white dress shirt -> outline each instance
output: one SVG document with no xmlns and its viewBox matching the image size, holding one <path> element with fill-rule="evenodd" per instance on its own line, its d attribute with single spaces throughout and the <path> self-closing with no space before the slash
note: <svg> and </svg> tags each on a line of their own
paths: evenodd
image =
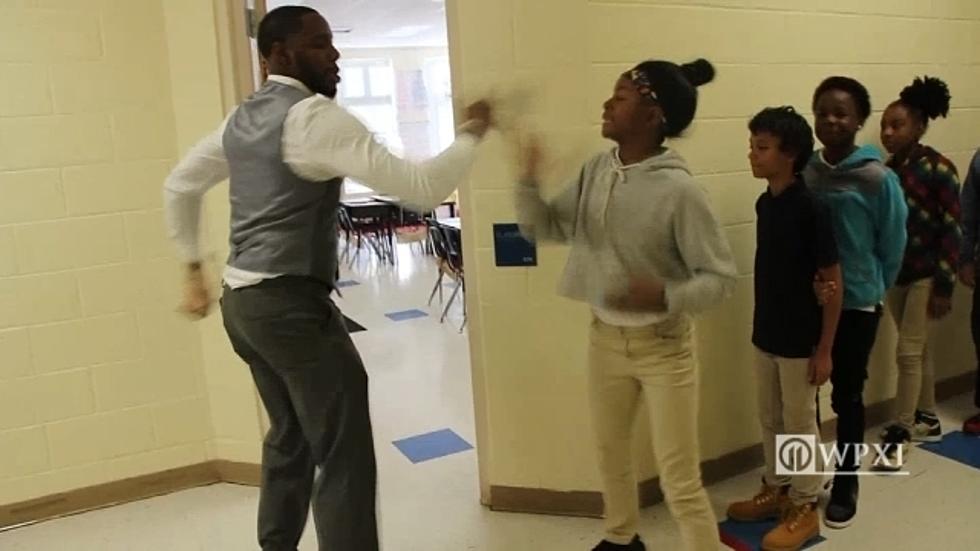
<svg viewBox="0 0 980 551">
<path fill-rule="evenodd" d="M 461 184 L 473 161 L 478 140 L 473 134 L 463 133 L 442 153 L 426 161 L 414 162 L 396 156 L 354 115 L 327 97 L 312 93 L 300 81 L 281 75 L 270 75 L 269 80 L 295 87 L 313 95 L 291 106 L 284 121 L 282 137 L 282 158 L 297 176 L 310 181 L 326 181 L 339 177 L 349 177 L 363 183 L 384 194 L 396 195 L 406 204 L 423 211 L 433 210 Z M 180 258 L 188 263 L 201 261 L 199 241 L 200 215 L 204 193 L 229 176 L 229 169 L 222 142 L 228 117 L 218 128 L 192 147 L 167 178 L 164 185 L 164 209 L 169 236 L 175 241 Z M 249 272 L 226 265 L 223 278 L 232 289 L 250 285 L 282 274 Z"/>
</svg>

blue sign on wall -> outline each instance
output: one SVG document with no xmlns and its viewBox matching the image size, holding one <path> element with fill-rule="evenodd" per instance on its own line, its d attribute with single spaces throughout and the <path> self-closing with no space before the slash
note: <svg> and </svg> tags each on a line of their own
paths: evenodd
<svg viewBox="0 0 980 551">
<path fill-rule="evenodd" d="M 526 239 L 520 234 L 517 223 L 495 223 L 493 227 L 494 233 L 494 244 L 496 265 L 505 267 L 526 266 L 537 266 L 536 245 Z"/>
</svg>

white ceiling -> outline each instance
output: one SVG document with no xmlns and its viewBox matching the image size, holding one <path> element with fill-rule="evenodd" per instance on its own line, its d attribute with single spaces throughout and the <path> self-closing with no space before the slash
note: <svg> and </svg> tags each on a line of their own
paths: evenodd
<svg viewBox="0 0 980 551">
<path fill-rule="evenodd" d="M 284 5 L 305 5 L 318 10 L 335 30 L 350 28 L 350 33 L 335 32 L 335 43 L 339 48 L 366 47 L 446 47 L 447 41 L 446 18 L 444 0 L 267 0 L 267 10 Z"/>
</svg>

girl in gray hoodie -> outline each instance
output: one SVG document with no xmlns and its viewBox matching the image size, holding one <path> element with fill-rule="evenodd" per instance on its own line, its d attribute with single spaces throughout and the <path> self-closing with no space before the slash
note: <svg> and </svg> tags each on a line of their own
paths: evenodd
<svg viewBox="0 0 980 551">
<path fill-rule="evenodd" d="M 521 232 L 530 239 L 566 243 L 572 245 L 558 291 L 563 296 L 589 304 L 593 313 L 589 357 L 589 393 L 605 502 L 606 536 L 593 551 L 645 550 L 637 534 L 638 509 L 637 484 L 631 461 L 631 438 L 637 407 L 642 399 L 648 407 L 655 456 L 666 501 L 679 526 L 686 550 L 698 551 L 719 549 L 717 523 L 701 481 L 697 426 L 698 383 L 690 315 L 718 304 L 734 287 L 736 271 L 728 243 L 702 192 L 680 155 L 664 146 L 665 139 L 679 136 L 692 122 L 697 106 L 697 87 L 713 80 L 714 68 L 704 59 L 680 66 L 666 61 L 645 61 L 618 78 L 611 98 L 604 103 L 602 134 L 618 145 L 591 158 L 565 190 L 552 200 L 544 201 L 537 186 L 541 152 L 533 141 L 524 148 L 521 179 L 516 192 L 516 205 Z"/>
</svg>

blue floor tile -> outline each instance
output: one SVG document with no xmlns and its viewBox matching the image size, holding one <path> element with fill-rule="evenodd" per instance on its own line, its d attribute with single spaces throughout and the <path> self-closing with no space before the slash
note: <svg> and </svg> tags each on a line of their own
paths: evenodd
<svg viewBox="0 0 980 551">
<path fill-rule="evenodd" d="M 942 441 L 937 443 L 924 443 L 920 445 L 920 448 L 931 452 L 974 468 L 980 469 L 980 438 L 973 436 L 967 435 L 960 431 L 957 431 L 945 434 Z"/>
<path fill-rule="evenodd" d="M 414 464 L 473 449 L 471 445 L 449 428 L 392 442 L 396 447 Z"/>
<path fill-rule="evenodd" d="M 737 551 L 759 551 L 765 534 L 777 526 L 776 520 L 750 523 L 727 520 L 718 524 L 722 542 L 729 547 Z M 802 549 L 809 549 L 827 540 L 823 536 L 818 536 L 806 544 Z"/>
<path fill-rule="evenodd" d="M 343 280 L 335 282 L 335 286 L 338 288 L 344 288 L 356 286 L 360 285 L 360 282 L 353 280 Z"/>
<path fill-rule="evenodd" d="M 407 310 L 387 313 L 384 315 L 393 321 L 397 322 L 410 320 L 419 318 L 428 317 L 428 313 L 417 309 Z"/>
</svg>

